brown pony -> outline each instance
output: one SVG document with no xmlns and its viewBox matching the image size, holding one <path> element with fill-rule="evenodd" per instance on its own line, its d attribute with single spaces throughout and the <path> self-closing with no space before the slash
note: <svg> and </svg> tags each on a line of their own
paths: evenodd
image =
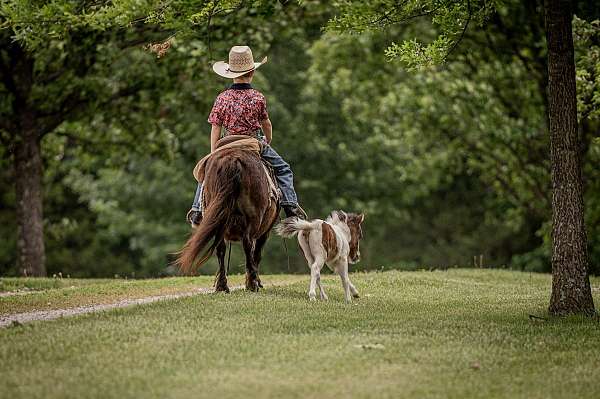
<svg viewBox="0 0 600 399">
<path fill-rule="evenodd" d="M 262 249 L 275 222 L 279 213 L 279 203 L 271 199 L 269 182 L 258 153 L 239 149 L 227 149 L 213 153 L 206 165 L 204 183 L 204 199 L 205 209 L 202 220 L 179 254 L 176 263 L 185 274 L 189 274 L 208 260 L 215 250 L 218 258 L 219 269 L 216 275 L 215 290 L 229 292 L 225 266 L 226 241 L 241 241 L 246 259 L 246 289 L 257 292 L 262 286 L 258 273 Z M 204 250 L 203 255 L 196 261 Z"/>
</svg>

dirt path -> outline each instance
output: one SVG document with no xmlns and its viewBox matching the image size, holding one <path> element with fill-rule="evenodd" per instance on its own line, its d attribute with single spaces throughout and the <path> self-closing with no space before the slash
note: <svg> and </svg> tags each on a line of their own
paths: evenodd
<svg viewBox="0 0 600 399">
<path fill-rule="evenodd" d="M 174 294 L 158 295 L 135 299 L 127 299 L 108 304 L 89 305 L 64 309 L 39 311 L 20 313 L 5 315 L 0 315 L 0 328 L 21 324 L 33 321 L 45 320 L 49 320 L 95 312 L 146 304 L 164 300 L 168 300 L 181 298 L 204 294 L 208 294 L 215 291 L 211 288 L 200 288 L 190 291 Z M 232 291 L 245 288 L 241 285 L 230 287 Z M 279 284 L 268 284 L 272 286 Z"/>
<path fill-rule="evenodd" d="M 38 292 L 40 292 L 41 291 L 32 290 L 28 290 L 26 291 L 16 291 L 0 292 L 0 298 L 6 297 L 17 296 L 26 295 Z"/>
</svg>

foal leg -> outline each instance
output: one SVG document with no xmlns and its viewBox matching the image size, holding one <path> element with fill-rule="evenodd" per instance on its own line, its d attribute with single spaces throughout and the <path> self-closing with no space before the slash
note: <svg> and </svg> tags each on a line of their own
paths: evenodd
<svg viewBox="0 0 600 399">
<path fill-rule="evenodd" d="M 313 300 L 317 297 L 315 293 L 313 297 L 311 297 L 311 292 L 315 292 L 313 281 L 313 271 L 315 268 L 313 265 L 316 265 L 316 273 L 315 284 L 319 287 L 320 293 L 320 298 L 323 300 L 328 300 L 327 296 L 325 293 L 321 284 L 320 273 L 320 269 L 322 268 L 323 264 L 319 266 L 319 262 L 323 262 L 319 259 L 315 259 L 311 251 L 309 240 L 309 233 L 303 232 L 298 233 L 298 241 L 304 255 L 307 261 L 308 265 L 311 270 L 311 283 L 309 287 L 309 299 Z"/>
<path fill-rule="evenodd" d="M 317 256 L 314 261 L 312 265 L 310 265 L 311 271 L 311 279 L 309 287 L 309 300 L 313 301 L 316 300 L 316 286 L 317 282 L 320 278 L 320 271 L 324 263 L 323 259 Z"/>
<path fill-rule="evenodd" d="M 358 298 L 360 297 L 358 291 L 352 283 L 348 277 L 348 282 L 350 290 L 351 293 L 354 298 Z"/>
<path fill-rule="evenodd" d="M 225 292 L 230 293 L 229 289 L 227 285 L 227 280 L 225 262 L 226 245 L 224 239 L 216 246 L 216 254 L 218 259 L 219 267 L 215 277 L 214 287 L 216 292 Z"/>
<path fill-rule="evenodd" d="M 345 295 L 345 299 L 347 303 L 351 303 L 350 284 L 348 273 L 348 264 L 347 259 L 342 259 L 344 260 L 339 261 L 336 266 L 336 270 L 340 276 Z"/>
<path fill-rule="evenodd" d="M 309 236 L 308 233 L 302 231 L 298 233 L 298 241 L 309 267 L 315 262 L 314 258 L 311 252 L 310 245 L 308 239 Z"/>
<path fill-rule="evenodd" d="M 325 292 L 322 286 L 321 281 L 321 279 L 320 272 L 318 276 L 317 275 L 317 280 L 316 282 L 318 287 L 320 291 L 320 299 L 323 300 L 328 300 L 328 297 Z"/>
<path fill-rule="evenodd" d="M 258 277 L 256 268 L 254 262 L 254 254 L 256 242 L 252 239 L 248 237 L 244 237 L 242 241 L 246 259 L 246 289 L 252 291 L 256 292 L 259 290 L 260 286 L 257 280 Z"/>
</svg>

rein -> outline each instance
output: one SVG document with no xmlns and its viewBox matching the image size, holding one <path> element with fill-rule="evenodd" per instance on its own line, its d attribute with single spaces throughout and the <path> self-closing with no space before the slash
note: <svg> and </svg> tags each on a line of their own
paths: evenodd
<svg viewBox="0 0 600 399">
<path fill-rule="evenodd" d="M 226 271 L 226 275 L 230 274 L 229 273 L 230 265 L 231 253 L 231 249 L 232 243 L 233 242 L 229 241 L 228 262 L 227 260 Z"/>
</svg>

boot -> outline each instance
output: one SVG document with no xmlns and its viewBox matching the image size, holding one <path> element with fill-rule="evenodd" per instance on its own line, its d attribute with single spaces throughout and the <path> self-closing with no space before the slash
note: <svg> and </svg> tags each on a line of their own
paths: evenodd
<svg viewBox="0 0 600 399">
<path fill-rule="evenodd" d="M 305 220 L 307 219 L 307 215 L 305 211 L 298 205 L 282 205 L 283 209 L 286 216 L 286 218 L 292 217 L 296 217 L 300 219 Z"/>
<path fill-rule="evenodd" d="M 191 226 L 193 228 L 197 227 L 200 223 L 202 219 L 202 214 L 201 210 L 197 210 L 192 208 L 188 212 L 186 216 L 186 220 Z"/>
</svg>

